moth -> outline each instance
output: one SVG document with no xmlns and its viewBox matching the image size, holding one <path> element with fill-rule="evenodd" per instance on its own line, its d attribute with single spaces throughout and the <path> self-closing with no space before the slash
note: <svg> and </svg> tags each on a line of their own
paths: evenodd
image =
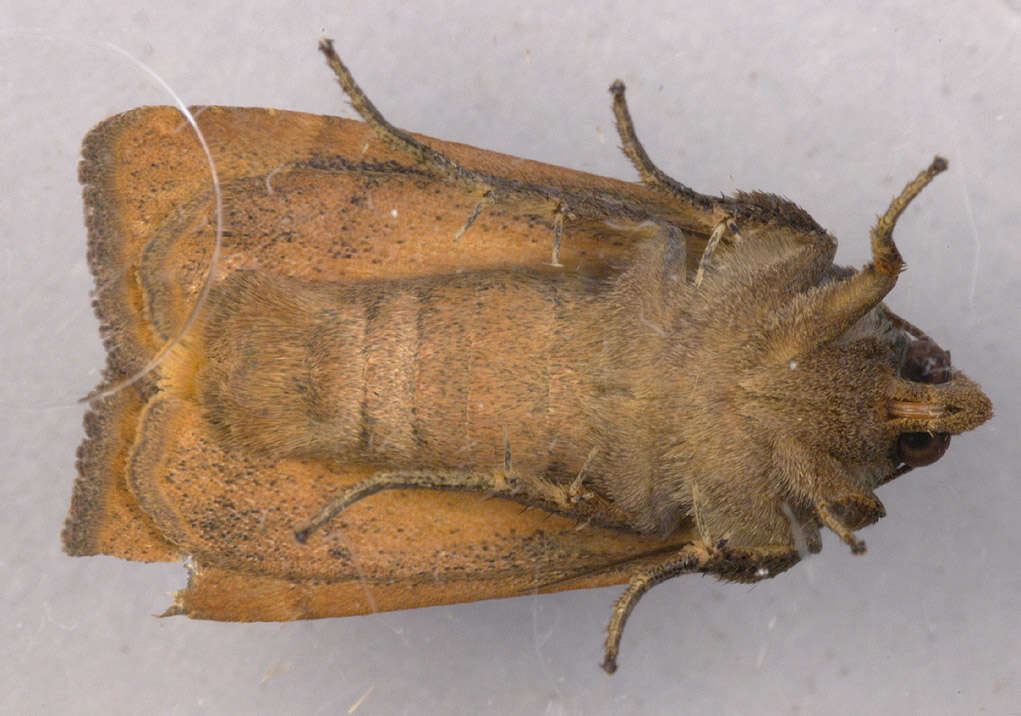
<svg viewBox="0 0 1021 716">
<path fill-rule="evenodd" d="M 363 122 L 265 109 L 206 107 L 195 112 L 219 170 L 224 210 L 223 251 L 210 277 L 216 205 L 203 158 L 176 109 L 143 107 L 105 120 L 85 137 L 81 166 L 96 310 L 108 353 L 104 389 L 88 411 L 64 545 L 70 555 L 109 554 L 144 561 L 188 559 L 191 579 L 167 613 L 236 621 L 316 618 L 627 582 L 610 618 L 603 667 L 614 672 L 623 625 L 645 591 L 672 576 L 696 572 L 747 583 L 774 576 L 821 547 L 821 528 L 828 528 L 858 554 L 866 548 L 855 533 L 885 515 L 875 488 L 943 455 L 951 438 L 991 418 L 991 402 L 934 341 L 883 303 L 905 265 L 892 237 L 899 215 L 947 163 L 937 156 L 893 201 L 871 231 L 872 262 L 858 270 L 833 265 L 836 240 L 799 206 L 769 193 L 704 196 L 662 173 L 639 143 L 619 80 L 610 88 L 621 145 L 643 181 L 623 182 L 406 133 L 383 119 L 325 39 L 319 46 Z M 126 385 L 157 354 L 157 367 Z"/>
</svg>

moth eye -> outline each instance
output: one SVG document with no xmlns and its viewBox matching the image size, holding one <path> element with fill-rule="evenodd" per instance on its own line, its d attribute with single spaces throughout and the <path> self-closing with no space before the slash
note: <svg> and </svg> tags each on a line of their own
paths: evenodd
<svg viewBox="0 0 1021 716">
<path fill-rule="evenodd" d="M 898 439 L 897 449 L 898 457 L 902 462 L 912 467 L 919 467 L 931 464 L 939 459 L 945 452 L 950 442 L 950 437 L 949 433 L 907 432 L 900 435 Z"/>
<path fill-rule="evenodd" d="M 903 352 L 900 365 L 900 376 L 908 380 L 915 382 L 937 384 L 947 382 L 950 378 L 951 373 L 949 352 L 945 351 L 930 339 L 924 338 L 910 342 Z"/>
<path fill-rule="evenodd" d="M 951 376 L 950 355 L 929 338 L 923 338 L 911 342 L 905 347 L 900 364 L 900 375 L 905 379 L 921 383 L 936 384 L 948 382 Z M 899 435 L 897 446 L 898 458 L 904 463 L 912 467 L 921 467 L 937 461 L 947 450 L 950 440 L 949 433 L 910 432 Z"/>
</svg>

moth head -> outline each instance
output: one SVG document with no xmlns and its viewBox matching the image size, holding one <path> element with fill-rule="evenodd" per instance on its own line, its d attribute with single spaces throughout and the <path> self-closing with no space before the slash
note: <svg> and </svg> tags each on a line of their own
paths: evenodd
<svg viewBox="0 0 1021 716">
<path fill-rule="evenodd" d="M 875 500 L 875 507 L 853 520 L 849 514 L 844 521 L 857 528 L 882 516 L 882 508 L 870 490 L 912 469 L 935 462 L 947 451 L 951 436 L 975 428 L 992 416 L 991 402 L 975 382 L 951 366 L 950 354 L 927 337 L 917 337 L 891 324 L 883 309 L 878 309 L 844 337 L 780 365 L 768 363 L 746 373 L 739 383 L 745 392 L 746 415 L 769 446 L 773 468 L 794 497 L 814 506 L 825 501 L 843 510 Z"/>
<path fill-rule="evenodd" d="M 992 414 L 991 402 L 976 383 L 952 368 L 950 354 L 926 336 L 908 342 L 900 356 L 898 377 L 892 386 L 887 404 L 890 425 L 898 432 L 895 454 L 902 464 L 908 467 L 918 467 L 933 463 L 943 455 L 949 445 L 951 435 L 971 430 L 989 419 Z"/>
<path fill-rule="evenodd" d="M 864 545 L 853 532 L 879 519 L 886 513 L 872 489 L 919 466 L 935 463 L 947 450 L 951 436 L 972 429 L 992 417 L 991 402 L 974 381 L 952 367 L 949 354 L 928 338 L 915 336 L 893 325 L 879 309 L 848 335 L 783 364 L 769 363 L 747 371 L 738 383 L 743 393 L 743 411 L 767 464 L 764 469 L 801 521 L 810 520 L 828 526 L 857 552 L 864 551 Z"/>
</svg>

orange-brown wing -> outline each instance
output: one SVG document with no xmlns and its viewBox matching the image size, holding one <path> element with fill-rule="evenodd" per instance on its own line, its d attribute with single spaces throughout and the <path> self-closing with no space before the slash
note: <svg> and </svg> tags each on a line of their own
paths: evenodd
<svg viewBox="0 0 1021 716">
<path fill-rule="evenodd" d="M 70 554 L 107 554 L 145 561 L 195 558 L 191 583 L 178 597 L 177 611 L 207 618 L 246 620 L 307 618 L 471 600 L 624 581 L 635 565 L 690 541 L 691 534 L 677 534 L 667 542 L 578 525 L 571 520 L 474 494 L 395 491 L 374 496 L 346 511 L 329 534 L 306 547 L 297 543 L 292 532 L 339 490 L 365 477 L 367 468 L 290 460 L 274 463 L 221 450 L 194 402 L 162 392 L 157 374 L 99 403 L 86 417 L 87 437 L 79 451 L 79 474 L 63 539 Z M 551 271 L 552 218 L 542 205 L 509 202 L 486 208 L 465 235 L 454 238 L 481 198 L 424 173 L 404 156 L 386 149 L 361 122 L 274 110 L 207 107 L 196 114 L 214 156 L 223 190 L 225 227 L 217 280 L 241 268 L 320 280 L 399 278 L 520 264 Z M 216 220 L 206 162 L 187 124 L 175 109 L 141 108 L 104 121 L 86 137 L 80 173 L 85 189 L 90 265 L 96 277 L 96 306 L 109 352 L 107 378 L 111 383 L 140 369 L 182 326 L 207 274 Z M 580 198 L 592 193 L 630 209 L 614 222 L 583 206 L 566 224 L 560 259 L 566 270 L 605 276 L 624 261 L 642 228 L 642 212 L 685 229 L 689 263 L 698 262 L 710 219 L 670 205 L 663 196 L 643 187 L 460 145 L 420 138 L 469 168 L 534 187 L 548 187 Z"/>
</svg>

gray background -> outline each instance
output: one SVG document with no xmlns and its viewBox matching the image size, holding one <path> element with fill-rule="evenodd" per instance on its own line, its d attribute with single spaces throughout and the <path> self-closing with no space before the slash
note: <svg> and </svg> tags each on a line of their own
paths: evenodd
<svg viewBox="0 0 1021 716">
<path fill-rule="evenodd" d="M 0 553 L 2 585 L 0 708 L 11 712 L 344 713 L 367 694 L 355 713 L 1021 713 L 1018 488 L 1019 329 L 1018 235 L 1021 9 L 1017 1 L 876 3 L 840 10 L 829 4 L 579 2 L 331 2 L 290 3 L 74 3 L 0 3 L 0 172 L 0 315 L 2 319 Z M 58 541 L 71 490 L 81 411 L 72 401 L 93 385 L 102 357 L 90 311 L 76 161 L 80 139 L 95 121 L 132 105 L 167 102 L 166 96 L 126 60 L 95 43 L 110 40 L 146 62 L 192 104 L 256 105 L 353 116 L 314 47 L 321 34 L 332 36 L 364 88 L 394 123 L 428 134 L 628 180 L 634 173 L 616 147 L 606 87 L 617 76 L 625 80 L 640 135 L 658 164 L 704 193 L 761 188 L 792 197 L 841 239 L 840 262 L 859 265 L 867 258 L 867 231 L 894 193 L 939 151 L 952 165 L 911 207 L 896 234 L 909 266 L 889 303 L 952 351 L 955 363 L 981 382 L 996 404 L 996 420 L 954 442 L 945 459 L 880 490 L 890 515 L 863 533 L 870 553 L 858 558 L 827 533 L 824 551 L 781 577 L 749 588 L 690 576 L 661 585 L 643 600 L 625 634 L 619 674 L 609 679 L 597 666 L 615 588 L 305 623 L 238 625 L 154 618 L 185 580 L 182 566 L 65 557 Z"/>
</svg>

